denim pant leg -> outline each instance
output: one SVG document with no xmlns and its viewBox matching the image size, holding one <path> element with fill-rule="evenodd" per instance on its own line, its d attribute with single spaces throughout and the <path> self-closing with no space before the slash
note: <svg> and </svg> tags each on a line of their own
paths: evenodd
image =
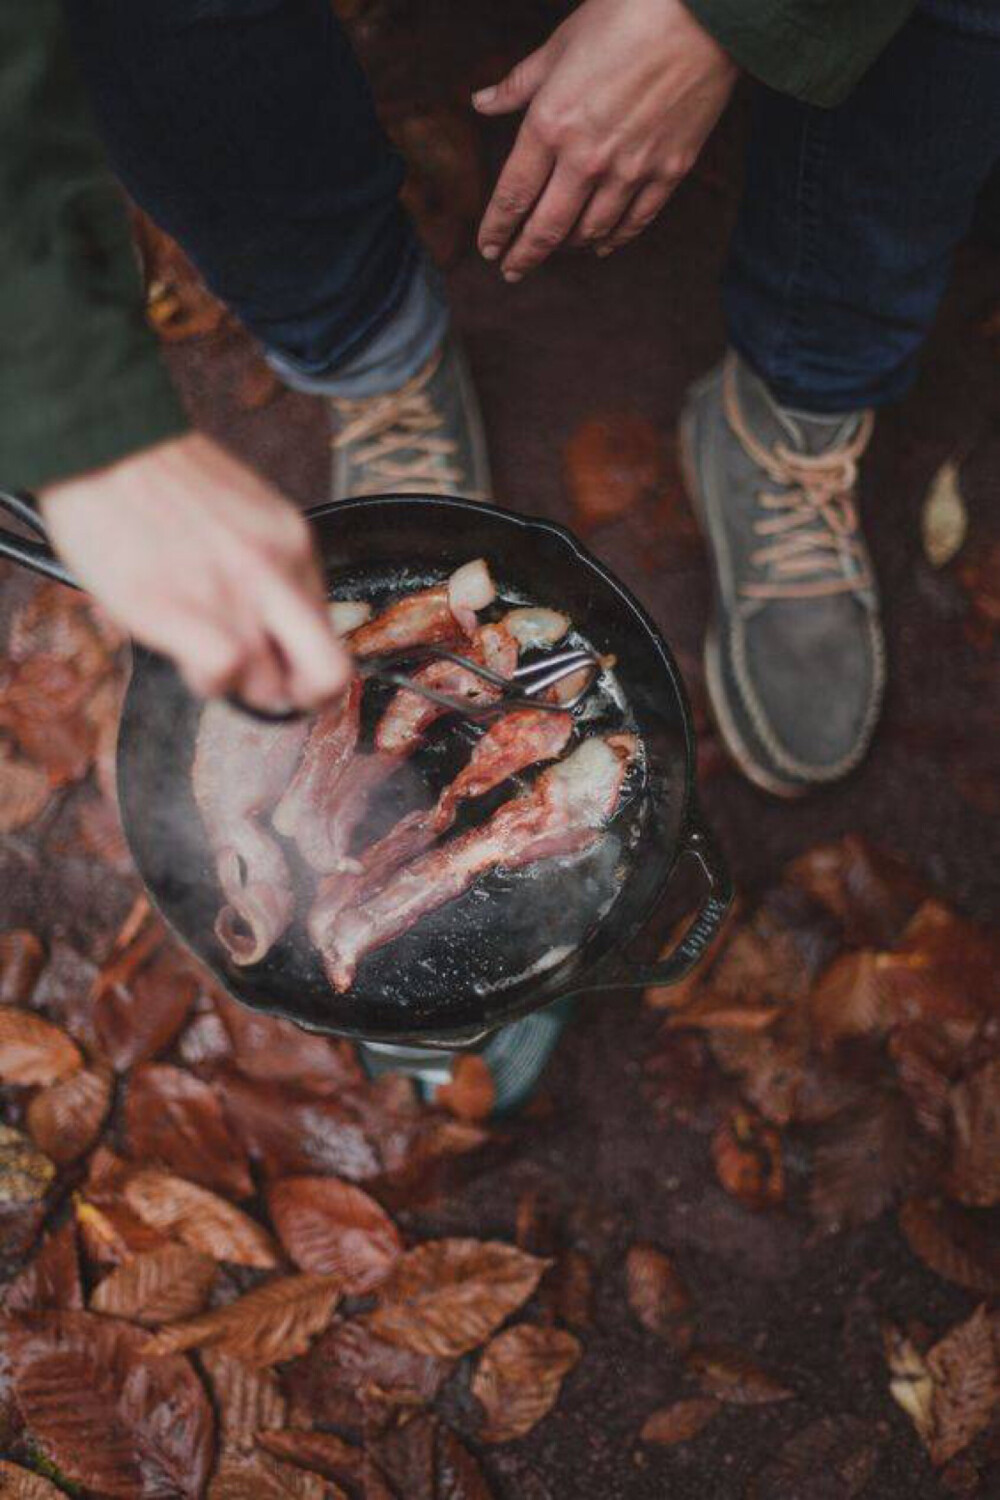
<svg viewBox="0 0 1000 1500">
<path fill-rule="evenodd" d="M 354 361 L 409 299 L 420 255 L 411 225 L 397 202 L 403 167 L 379 128 L 367 82 L 328 0 L 67 0 L 75 42 L 113 164 L 132 197 L 186 249 L 209 285 L 259 339 L 289 367 L 319 378 Z"/>
<path fill-rule="evenodd" d="M 815 413 L 840 413 L 895 400 L 913 380 L 915 361 L 948 282 L 954 248 L 970 226 L 978 193 L 1000 157 L 1000 7 L 954 1 L 941 7 L 948 19 L 920 12 L 904 27 L 843 105 L 822 111 L 761 88 L 757 97 L 742 206 L 730 253 L 724 293 L 729 338 L 783 405 Z"/>
</svg>

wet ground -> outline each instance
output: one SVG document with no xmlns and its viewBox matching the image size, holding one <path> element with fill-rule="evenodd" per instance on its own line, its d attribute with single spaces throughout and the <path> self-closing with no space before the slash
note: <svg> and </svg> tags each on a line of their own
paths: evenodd
<svg viewBox="0 0 1000 1500">
<path fill-rule="evenodd" d="M 886 1221 L 858 1233 L 818 1240 L 795 1199 L 780 1211 L 753 1215 L 715 1185 L 705 1135 L 662 1127 L 642 1097 L 638 1079 L 657 1024 L 632 997 L 589 1002 L 565 1039 L 549 1077 L 546 1111 L 516 1127 L 513 1156 L 422 1223 L 423 1230 L 511 1235 L 516 1198 L 528 1186 L 567 1206 L 599 1270 L 595 1325 L 557 1410 L 526 1439 L 489 1455 L 488 1467 L 506 1499 L 736 1500 L 786 1436 L 829 1414 L 853 1414 L 870 1422 L 880 1457 L 877 1475 L 864 1490 L 830 1489 L 830 1496 L 933 1500 L 948 1493 L 933 1475 L 907 1419 L 889 1400 L 878 1328 L 880 1316 L 917 1317 L 938 1328 L 971 1311 L 972 1301 L 922 1270 Z M 968 914 L 993 922 L 1000 907 L 1000 675 L 996 653 L 968 637 L 966 600 L 954 576 L 930 569 L 920 549 L 919 512 L 930 478 L 948 455 L 960 455 L 973 538 L 1000 534 L 1000 336 L 982 328 L 1000 298 L 1000 256 L 971 244 L 960 255 L 956 276 L 911 397 L 882 416 L 864 472 L 862 508 L 885 598 L 892 681 L 884 721 L 866 767 L 841 786 L 793 807 L 768 800 L 724 768 L 703 785 L 703 803 L 745 894 L 762 891 L 792 855 L 851 830 L 900 853 Z M 592 413 L 626 409 L 651 418 L 670 442 L 686 385 L 718 357 L 724 344 L 717 283 L 737 198 L 742 110 L 734 110 L 701 169 L 642 241 L 606 262 L 563 256 L 512 290 L 470 252 L 448 273 L 453 301 L 486 412 L 499 503 L 536 515 L 570 520 L 562 451 L 575 426 Z M 683 1393 L 679 1364 L 626 1310 L 621 1261 L 636 1239 L 651 1239 L 674 1253 L 693 1290 L 704 1338 L 735 1343 L 777 1367 L 797 1398 L 775 1407 L 731 1408 L 698 1440 L 666 1452 L 637 1445 L 636 1434 L 647 1412 Z M 243 411 L 233 395 L 250 356 L 245 344 L 224 346 L 184 344 L 171 351 L 173 367 L 197 420 L 257 463 L 304 505 L 325 498 L 327 452 L 320 403 L 289 393 L 258 411 Z M 695 677 L 709 591 L 699 548 L 624 521 L 593 536 L 594 549 L 631 584 Z M 86 930 L 123 897 L 88 892 L 85 870 L 61 869 L 22 836 L 3 856 L 4 921 Z M 476 71 L 470 59 L 516 51 L 515 17 L 528 37 L 547 7 L 480 6 L 478 34 L 456 6 L 435 5 L 420 36 L 429 96 L 446 95 Z M 510 131 L 501 123 L 482 132 L 488 173 L 500 163 Z M 813 1487 L 764 1494 L 820 1496 Z"/>
</svg>

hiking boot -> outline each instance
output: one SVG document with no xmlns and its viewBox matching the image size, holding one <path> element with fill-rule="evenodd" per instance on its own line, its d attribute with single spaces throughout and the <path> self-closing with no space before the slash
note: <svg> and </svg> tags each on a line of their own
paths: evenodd
<svg viewBox="0 0 1000 1500">
<path fill-rule="evenodd" d="M 396 391 L 361 398 L 329 397 L 334 422 L 332 499 L 383 493 L 414 493 L 456 495 L 479 500 L 490 499 L 491 483 L 481 412 L 460 345 L 450 332 L 422 369 Z"/>
<path fill-rule="evenodd" d="M 733 758 L 753 783 L 788 798 L 842 777 L 860 762 L 871 741 L 883 698 L 885 667 L 877 591 L 854 500 L 857 464 L 870 438 L 874 419 L 869 411 L 834 417 L 808 415 L 779 408 L 759 378 L 732 352 L 720 367 L 691 389 L 681 422 L 681 443 L 686 482 L 710 550 L 714 576 L 714 609 L 705 647 L 707 689 L 720 732 Z"/>
</svg>

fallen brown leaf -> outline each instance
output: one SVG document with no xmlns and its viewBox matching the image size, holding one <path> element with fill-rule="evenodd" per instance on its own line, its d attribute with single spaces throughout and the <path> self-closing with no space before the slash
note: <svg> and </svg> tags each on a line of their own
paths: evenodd
<svg viewBox="0 0 1000 1500">
<path fill-rule="evenodd" d="M 74 1072 L 83 1065 L 79 1049 L 66 1033 L 36 1013 L 13 1006 L 0 1006 L 0 1082 L 19 1085 L 49 1085 Z"/>
<path fill-rule="evenodd" d="M 346 1292 L 367 1293 L 384 1280 L 401 1252 L 402 1244 L 398 1230 L 383 1209 L 363 1190 L 334 1178 L 296 1177 L 280 1180 L 268 1190 L 268 1210 L 276 1232 L 291 1259 L 301 1270 L 337 1276 Z"/>
<path fill-rule="evenodd" d="M 785 1441 L 751 1481 L 746 1493 L 746 1500 L 811 1500 L 856 1500 L 868 1493 L 880 1456 L 879 1432 L 871 1424 L 851 1415 L 837 1415 L 820 1418 Z"/>
<path fill-rule="evenodd" d="M 859 835 L 849 834 L 834 843 L 816 847 L 792 862 L 783 876 L 828 909 L 842 926 L 844 939 L 852 947 L 886 948 L 896 943 L 926 892 L 924 886 L 899 860 L 875 848 Z"/>
<path fill-rule="evenodd" d="M 77 1196 L 74 1203 L 77 1224 L 88 1260 L 97 1267 L 121 1264 L 135 1255 L 146 1253 L 161 1248 L 169 1242 L 168 1238 L 146 1224 L 123 1205 L 110 1203 L 96 1204 Z"/>
<path fill-rule="evenodd" d="M 303 1354 L 314 1336 L 327 1326 L 341 1297 L 340 1285 L 334 1277 L 304 1274 L 267 1281 L 230 1304 L 162 1331 L 150 1340 L 145 1352 L 160 1357 L 196 1347 L 217 1346 L 221 1351 L 254 1367 L 267 1366 Z"/>
<path fill-rule="evenodd" d="M 335 1492 L 331 1495 L 329 1484 L 316 1475 L 282 1463 L 264 1452 L 244 1453 L 230 1451 L 224 1454 L 209 1487 L 207 1500 L 342 1500 L 342 1494 Z"/>
<path fill-rule="evenodd" d="M 0 934 L 0 1005 L 25 1005 L 29 1000 L 45 960 L 44 949 L 39 939 L 32 932 L 22 929 L 15 929 Z"/>
<path fill-rule="evenodd" d="M 966 1205 L 980 1207 L 993 1206 L 1000 1202 L 1000 1055 L 990 1060 L 952 1088 L 950 1095 L 952 1130 L 952 1154 L 948 1178 L 950 1193 Z"/>
<path fill-rule="evenodd" d="M 830 1050 L 845 1039 L 880 1035 L 886 1030 L 889 1018 L 884 994 L 880 984 L 878 954 L 870 950 L 851 950 L 840 955 L 820 976 L 809 997 L 810 1014 L 816 1040 L 823 1049 Z"/>
<path fill-rule="evenodd" d="M 489 1068 L 484 1059 L 474 1054 L 462 1054 L 453 1063 L 451 1080 L 437 1089 L 434 1101 L 462 1120 L 474 1121 L 486 1119 L 491 1114 L 495 1101 L 495 1089 Z"/>
<path fill-rule="evenodd" d="M 104 1496 L 133 1500 L 170 1494 L 197 1500 L 207 1481 L 213 1443 L 211 1411 L 200 1383 L 186 1360 L 175 1358 L 157 1364 L 142 1357 L 140 1346 L 146 1335 L 130 1326 L 83 1312 L 14 1313 L 0 1320 L 0 1336 L 9 1355 L 18 1404 L 32 1437 L 66 1477 Z"/>
<path fill-rule="evenodd" d="M 934 1388 L 933 1408 L 934 1431 L 928 1447 L 932 1462 L 939 1467 L 965 1448 L 974 1437 L 992 1422 L 1000 1402 L 1000 1370 L 991 1321 L 984 1306 L 980 1306 L 972 1316 L 952 1329 L 928 1353 L 926 1363 Z"/>
<path fill-rule="evenodd" d="M 777 1131 L 746 1111 L 734 1111 L 718 1128 L 712 1140 L 712 1154 L 717 1175 L 722 1186 L 748 1208 L 759 1210 L 776 1206 L 783 1201 L 785 1188 L 780 1138 Z"/>
<path fill-rule="evenodd" d="M 155 1168 L 138 1171 L 128 1178 L 123 1189 L 126 1205 L 147 1225 L 219 1260 L 266 1269 L 276 1267 L 278 1258 L 273 1242 L 264 1229 L 245 1214 L 206 1189 Z"/>
<path fill-rule="evenodd" d="M 360 1082 L 363 1076 L 351 1046 L 345 1042 L 334 1042 L 279 1018 L 264 1015 L 237 1002 L 219 989 L 213 993 L 214 1006 L 230 1037 L 236 1066 L 244 1077 L 278 1084 L 286 1082 L 307 1093 L 322 1095 L 336 1094 L 349 1085 Z"/>
<path fill-rule="evenodd" d="M 587 1330 L 593 1323 L 592 1311 L 594 1294 L 592 1264 L 581 1251 L 571 1248 L 557 1253 L 554 1264 L 541 1283 L 540 1294 L 548 1313 L 572 1328 Z"/>
<path fill-rule="evenodd" d="M 657 1410 L 646 1419 L 639 1435 L 641 1441 L 653 1443 L 662 1446 L 674 1446 L 691 1440 L 711 1421 L 721 1408 L 719 1402 L 710 1397 L 696 1397 L 677 1402 L 671 1406 Z"/>
<path fill-rule="evenodd" d="M 678 1350 L 685 1350 L 690 1346 L 693 1336 L 693 1317 L 691 1296 L 671 1258 L 653 1245 L 633 1245 L 628 1252 L 625 1266 L 628 1303 L 633 1313 L 644 1327 Z"/>
<path fill-rule="evenodd" d="M 904 1099 L 889 1092 L 875 1095 L 863 1110 L 834 1118 L 824 1129 L 824 1137 L 814 1153 L 814 1167 L 809 1202 L 816 1218 L 830 1230 L 867 1223 L 877 1218 L 902 1195 L 918 1190 L 931 1165 L 925 1144 L 914 1132 L 912 1112 Z"/>
<path fill-rule="evenodd" d="M 41 1201 L 55 1177 L 55 1166 L 28 1138 L 12 1127 L 0 1123 L 0 1204 L 6 1205 L 33 1204 Z"/>
<path fill-rule="evenodd" d="M 371 1317 L 373 1331 L 381 1337 L 415 1351 L 452 1359 L 477 1347 L 534 1292 L 547 1263 L 506 1244 L 465 1239 L 448 1239 L 425 1243 L 406 1253 L 396 1264 L 388 1280 L 379 1287 L 380 1304 Z"/>
<path fill-rule="evenodd" d="M 259 1445 L 276 1458 L 303 1468 L 342 1484 L 357 1484 L 361 1479 L 363 1471 L 363 1450 L 332 1433 L 320 1431 L 306 1431 L 290 1429 L 260 1432 Z"/>
<path fill-rule="evenodd" d="M 919 1125 L 931 1138 L 940 1139 L 947 1133 L 949 1122 L 951 1081 L 961 1062 L 962 1049 L 956 1048 L 945 1033 L 939 1028 L 923 1021 L 895 1027 L 889 1038 L 889 1052 L 895 1067 L 897 1080 L 908 1097 Z"/>
<path fill-rule="evenodd" d="M 216 1263 L 211 1257 L 182 1245 L 169 1245 L 136 1256 L 119 1267 L 99 1283 L 91 1298 L 91 1310 L 150 1326 L 174 1322 L 191 1317 L 203 1308 L 216 1273 Z"/>
<path fill-rule="evenodd" d="M 769 1373 L 752 1358 L 738 1349 L 725 1345 L 705 1345 L 693 1349 L 687 1357 L 687 1367 L 703 1391 L 723 1403 L 739 1405 L 760 1405 L 791 1399 L 795 1393 Z"/>
<path fill-rule="evenodd" d="M 74 1222 L 70 1218 L 59 1228 L 46 1236 L 37 1252 L 22 1272 L 2 1289 L 3 1308 L 8 1311 L 55 1309 L 83 1309 L 83 1298 Z"/>
<path fill-rule="evenodd" d="M 485 1349 L 472 1383 L 472 1393 L 484 1407 L 485 1421 L 479 1436 L 483 1441 L 496 1443 L 510 1441 L 529 1432 L 555 1406 L 564 1378 L 580 1359 L 581 1348 L 574 1336 L 563 1330 L 520 1324 L 497 1335 Z"/>
<path fill-rule="evenodd" d="M 993 1233 L 970 1212 L 936 1200 L 911 1199 L 900 1208 L 899 1219 L 900 1227 L 911 1249 L 935 1274 L 980 1296 L 1000 1297 L 1000 1248 Z"/>
<path fill-rule="evenodd" d="M 285 1086 L 246 1079 L 234 1070 L 223 1067 L 213 1082 L 229 1123 L 253 1159 L 260 1161 L 267 1173 L 274 1176 L 332 1173 L 355 1183 L 379 1177 L 382 1167 L 379 1153 L 355 1114 L 339 1099 L 319 1098 Z"/>
<path fill-rule="evenodd" d="M 199 1361 L 208 1379 L 218 1416 L 221 1440 L 225 1448 L 247 1453 L 252 1452 L 259 1440 L 264 1447 L 273 1429 L 284 1428 L 288 1415 L 287 1404 L 277 1377 L 270 1370 L 253 1368 L 212 1346 L 199 1350 Z"/>
<path fill-rule="evenodd" d="M 103 1050 L 117 1071 L 122 1072 L 162 1051 L 179 1032 L 198 994 L 200 982 L 186 960 L 171 948 L 163 946 L 163 933 L 155 925 L 140 933 L 134 945 L 116 956 L 97 979 L 94 994 L 94 1025 Z"/>
<path fill-rule="evenodd" d="M 145 1164 L 159 1164 L 206 1187 L 239 1199 L 254 1191 L 248 1159 L 225 1118 L 213 1087 L 182 1069 L 162 1064 L 146 1064 L 135 1069 L 130 1077 L 124 1112 L 126 1139 L 131 1157 Z"/>
<path fill-rule="evenodd" d="M 664 479 L 664 453 L 661 433 L 648 419 L 634 412 L 607 412 L 588 418 L 577 427 L 567 443 L 564 458 L 564 472 L 577 526 L 584 531 L 604 525 L 623 516 L 642 500 L 654 498 Z"/>
<path fill-rule="evenodd" d="M 110 1107 L 111 1095 L 111 1076 L 105 1067 L 89 1067 L 81 1070 L 37 1093 L 29 1103 L 26 1113 L 27 1128 L 36 1145 L 60 1166 L 67 1165 L 90 1150 L 98 1137 Z"/>
<path fill-rule="evenodd" d="M 285 1368 L 283 1379 L 296 1413 L 296 1426 L 310 1420 L 349 1428 L 362 1426 L 368 1408 L 410 1408 L 431 1402 L 450 1371 L 452 1363 L 408 1350 L 377 1337 L 369 1317 L 356 1317 L 346 1321 L 337 1321 L 320 1337 L 306 1355 Z"/>
<path fill-rule="evenodd" d="M 0 1496 L 5 1500 L 63 1500 L 64 1492 L 60 1490 L 47 1478 L 6 1460 L 0 1459 Z"/>
</svg>

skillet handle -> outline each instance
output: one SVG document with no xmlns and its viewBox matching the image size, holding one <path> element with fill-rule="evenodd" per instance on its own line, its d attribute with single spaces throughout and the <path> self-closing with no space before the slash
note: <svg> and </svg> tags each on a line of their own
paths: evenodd
<svg viewBox="0 0 1000 1500">
<path fill-rule="evenodd" d="M 708 890 L 701 906 L 670 953 L 654 963 L 633 968 L 617 973 L 597 986 L 581 985 L 581 991 L 586 993 L 592 989 L 626 989 L 669 986 L 685 978 L 701 960 L 717 936 L 732 904 L 734 892 L 733 883 L 724 858 L 714 837 L 696 805 L 692 810 L 682 842 L 681 857 L 691 857 L 698 861 L 707 880 Z"/>
<path fill-rule="evenodd" d="M 39 515 L 34 497 L 23 493 L 0 490 L 0 509 L 23 523 L 38 537 L 39 541 L 29 541 L 0 528 L 0 555 L 23 566 L 36 573 L 75 588 L 80 587 L 49 545 L 44 523 Z"/>
</svg>

